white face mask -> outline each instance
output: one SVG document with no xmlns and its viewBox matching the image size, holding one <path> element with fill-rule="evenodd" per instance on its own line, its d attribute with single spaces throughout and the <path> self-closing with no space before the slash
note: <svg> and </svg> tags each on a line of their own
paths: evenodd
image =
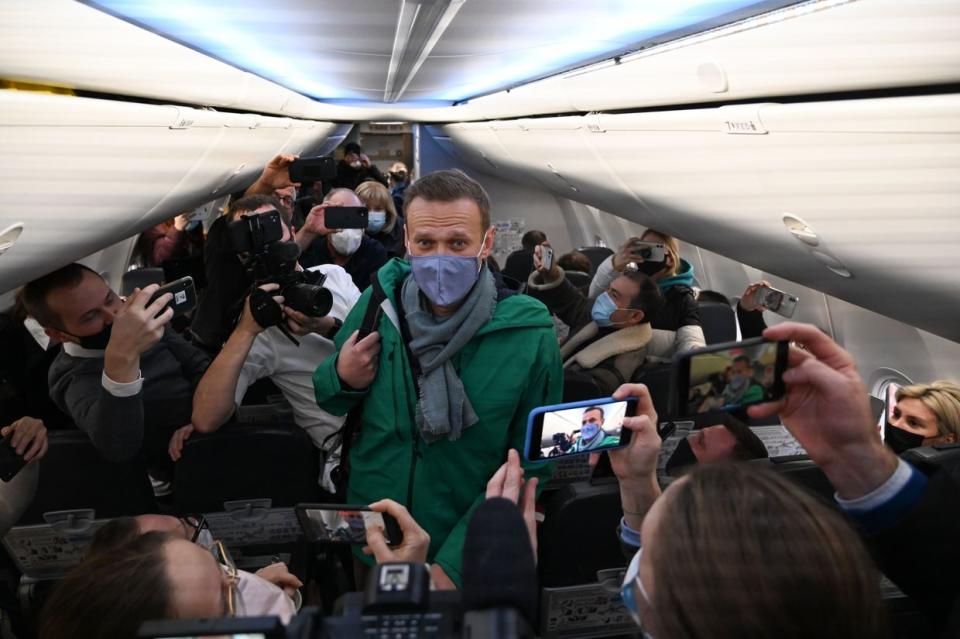
<svg viewBox="0 0 960 639">
<path fill-rule="evenodd" d="M 330 237 L 334 250 L 341 255 L 349 256 L 354 254 L 358 249 L 362 241 L 363 229 L 343 229 L 329 236 Z"/>
<path fill-rule="evenodd" d="M 361 168 L 362 164 L 363 163 L 359 160 L 350 163 L 351 168 L 357 169 Z"/>
</svg>

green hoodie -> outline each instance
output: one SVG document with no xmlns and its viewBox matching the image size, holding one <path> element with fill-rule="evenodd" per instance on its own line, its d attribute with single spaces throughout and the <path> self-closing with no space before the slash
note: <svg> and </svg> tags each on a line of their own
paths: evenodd
<svg viewBox="0 0 960 639">
<path fill-rule="evenodd" d="M 319 365 L 313 378 L 318 406 L 334 415 L 343 415 L 363 400 L 361 431 L 351 450 L 348 503 L 367 504 L 387 497 L 405 505 L 431 538 L 428 560 L 437 563 L 460 587 L 462 550 L 467 527 L 473 509 L 484 500 L 486 483 L 506 458 L 509 447 L 522 453 L 529 411 L 536 407 L 560 402 L 562 393 L 562 364 L 550 314 L 542 303 L 528 296 L 514 295 L 498 302 L 493 316 L 452 360 L 480 420 L 455 441 L 442 440 L 427 445 L 417 430 L 414 417 L 417 398 L 408 353 L 399 330 L 387 313 L 382 314 L 378 324 L 382 347 L 377 375 L 369 388 L 361 392 L 342 389 L 336 370 L 336 359 L 342 345 L 361 323 L 373 289 L 368 287 L 350 313 L 334 340 L 338 350 Z M 378 271 L 378 277 L 395 310 L 398 289 L 411 270 L 407 262 L 394 258 Z M 552 465 L 525 465 L 525 477 L 548 477 Z"/>
</svg>

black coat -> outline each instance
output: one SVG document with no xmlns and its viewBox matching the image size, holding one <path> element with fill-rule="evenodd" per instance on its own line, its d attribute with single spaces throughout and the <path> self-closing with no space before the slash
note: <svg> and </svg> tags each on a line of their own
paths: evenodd
<svg viewBox="0 0 960 639">
<path fill-rule="evenodd" d="M 691 288 L 680 283 L 667 289 L 663 294 L 663 302 L 661 306 L 653 316 L 651 323 L 652 328 L 663 330 L 676 331 L 683 326 L 700 325 L 700 318 L 699 307 Z"/>
<path fill-rule="evenodd" d="M 367 167 L 362 167 L 358 169 L 353 168 L 349 163 L 342 160 L 337 163 L 337 173 L 336 177 L 333 181 L 333 187 L 338 188 L 347 188 L 354 191 L 358 185 L 364 181 L 372 179 L 377 181 L 387 187 L 387 181 L 378 168 L 372 163 Z"/>
<path fill-rule="evenodd" d="M 380 243 L 363 233 L 359 248 L 342 266 L 351 277 L 359 290 L 364 291 L 370 284 L 371 276 L 375 273 L 387 262 L 388 258 L 386 251 Z M 325 237 L 318 237 L 300 254 L 299 263 L 304 269 L 323 264 L 335 264 L 334 260 Z"/>
</svg>

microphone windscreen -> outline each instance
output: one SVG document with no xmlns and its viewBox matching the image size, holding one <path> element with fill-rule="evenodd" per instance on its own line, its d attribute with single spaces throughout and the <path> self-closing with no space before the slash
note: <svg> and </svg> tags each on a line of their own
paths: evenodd
<svg viewBox="0 0 960 639">
<path fill-rule="evenodd" d="M 485 501 L 476 509 L 468 527 L 463 550 L 462 573 L 462 601 L 465 612 L 502 607 L 517 609 L 533 627 L 535 623 L 538 593 L 535 558 L 523 517 L 517 505 L 504 498 L 493 498 Z"/>
</svg>

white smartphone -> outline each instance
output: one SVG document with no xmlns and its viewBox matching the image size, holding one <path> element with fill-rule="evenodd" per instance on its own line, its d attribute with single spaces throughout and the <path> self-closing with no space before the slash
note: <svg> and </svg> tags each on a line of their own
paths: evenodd
<svg viewBox="0 0 960 639">
<path fill-rule="evenodd" d="M 754 297 L 754 303 L 787 318 L 791 318 L 795 312 L 798 302 L 798 297 L 791 295 L 787 293 L 771 287 L 763 286 L 756 290 Z"/>
<path fill-rule="evenodd" d="M 544 270 L 548 271 L 552 269 L 554 258 L 554 250 L 550 247 L 541 244 L 541 262 Z"/>
</svg>

